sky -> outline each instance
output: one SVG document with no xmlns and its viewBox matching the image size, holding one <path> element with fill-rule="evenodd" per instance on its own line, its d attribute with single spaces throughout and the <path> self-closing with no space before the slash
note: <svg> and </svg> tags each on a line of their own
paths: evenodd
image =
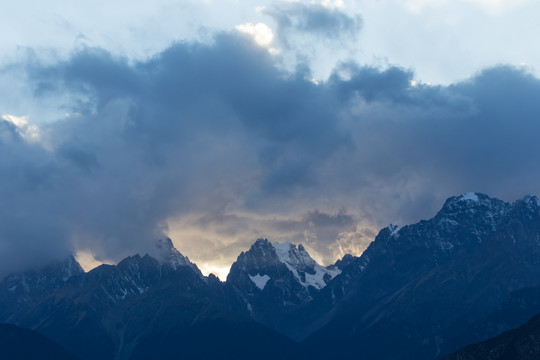
<svg viewBox="0 0 540 360">
<path fill-rule="evenodd" d="M 214 272 L 224 279 L 232 262 L 259 237 L 303 244 L 315 259 L 328 266 L 346 253 L 361 254 L 381 228 L 391 224 L 404 225 L 434 216 L 446 198 L 473 190 L 509 201 L 540 193 L 540 140 L 540 52 L 535 42 L 540 32 L 540 3 L 535 1 L 473 0 L 271 1 L 195 0 L 171 1 L 20 1 L 0 3 L 0 38 L 0 275 L 44 264 L 74 253 L 87 269 L 101 263 L 114 263 L 131 254 L 151 252 L 157 239 L 168 236 L 205 273 Z"/>
</svg>

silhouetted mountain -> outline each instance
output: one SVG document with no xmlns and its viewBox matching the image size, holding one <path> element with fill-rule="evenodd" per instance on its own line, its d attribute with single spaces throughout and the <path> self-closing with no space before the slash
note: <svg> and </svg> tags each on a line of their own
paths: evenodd
<svg viewBox="0 0 540 360">
<path fill-rule="evenodd" d="M 523 324 L 540 312 L 540 287 L 529 287 L 511 292 L 490 316 L 478 322 L 471 324 L 467 330 L 463 332 L 463 336 L 455 337 L 452 342 L 454 345 L 449 347 L 457 348 L 465 344 L 470 343 L 470 339 L 484 339 L 493 337 L 509 329 L 513 329 Z"/>
<path fill-rule="evenodd" d="M 226 321 L 219 319 L 215 320 L 198 322 L 188 327 L 183 326 L 170 329 L 166 331 L 157 331 L 141 338 L 133 352 L 131 360 L 156 359 L 206 359 L 210 360 L 223 358 L 230 359 L 266 359 L 270 360 L 281 359 L 309 359 L 298 344 L 288 338 L 252 321 Z"/>
<path fill-rule="evenodd" d="M 190 263 L 171 245 L 168 256 L 164 256 L 161 262 L 147 254 L 142 257 L 138 255 L 126 258 L 117 265 L 102 265 L 68 284 L 28 311 L 20 322 L 23 326 L 36 329 L 86 359 L 107 358 L 111 359 L 117 354 L 124 358 L 128 357 L 138 338 L 157 329 L 161 330 L 182 323 L 189 324 L 199 318 L 211 317 L 213 312 L 220 312 L 219 292 L 222 285 L 216 278 L 205 278 L 194 264 Z"/>
<path fill-rule="evenodd" d="M 17 321 L 13 317 L 38 303 L 47 297 L 56 290 L 64 286 L 72 277 L 84 274 L 84 271 L 72 255 L 62 261 L 53 263 L 38 270 L 31 270 L 23 273 L 11 274 L 4 278 L 0 283 L 0 320 L 7 322 Z"/>
<path fill-rule="evenodd" d="M 252 343 L 256 344 L 260 336 L 273 337 L 280 341 L 291 342 L 282 336 L 253 322 L 239 296 L 212 275 L 208 277 L 203 276 L 199 269 L 173 247 L 170 239 L 157 242 L 157 259 L 147 254 L 143 256 L 137 255 L 126 258 L 116 265 L 102 265 L 85 274 L 80 274 L 65 281 L 62 286 L 55 286 L 34 302 L 28 302 L 26 308 L 20 307 L 10 317 L 15 323 L 38 331 L 85 359 L 129 359 L 135 347 L 140 354 L 152 348 L 148 339 L 155 339 L 172 334 L 182 333 L 186 335 L 203 328 L 241 331 L 242 327 L 251 328 Z M 163 354 L 174 352 L 178 342 L 160 348 Z M 197 344 L 191 335 L 186 337 L 186 347 Z M 246 339 L 239 338 L 230 342 L 231 346 L 241 345 Z M 13 278 L 29 278 L 27 273 L 8 277 L 9 282 Z M 10 294 L 11 288 L 4 286 Z"/>
<path fill-rule="evenodd" d="M 152 255 L 128 257 L 116 265 L 103 265 L 85 274 L 73 258 L 44 269 L 9 276 L 0 283 L 0 321 L 7 321 L 38 331 L 84 359 L 187 358 L 213 358 L 217 357 L 287 359 L 316 358 L 416 359 L 435 359 L 469 344 L 486 339 L 521 324 L 540 310 L 540 201 L 535 197 L 528 197 L 512 204 L 477 193 L 470 193 L 448 199 L 436 216 L 402 228 L 392 225 L 383 229 L 360 257 L 348 255 L 331 266 L 323 267 L 312 259 L 302 245 L 272 243 L 259 238 L 248 251 L 241 253 L 232 268 L 225 284 L 213 276 L 204 277 L 197 267 L 173 247 L 170 239 L 158 241 Z"/>
<path fill-rule="evenodd" d="M 522 288 L 540 285 L 540 201 L 533 196 L 512 204 L 480 194 L 471 193 L 448 199 L 441 210 L 433 219 L 401 228 L 393 226 L 383 229 L 361 257 L 323 290 L 319 303 L 326 301 L 326 313 L 322 316 L 329 319 L 328 323 L 305 341 L 311 344 L 329 342 L 335 345 L 321 352 L 321 356 L 361 353 L 367 358 L 390 359 L 433 359 L 458 348 L 454 339 L 459 337 L 462 344 L 478 341 L 484 334 L 466 333 L 470 325 L 485 319 L 497 310 L 511 292 Z M 332 303 L 327 299 L 340 299 Z"/>
<path fill-rule="evenodd" d="M 59 345 L 48 339 L 36 332 L 28 329 L 21 328 L 11 324 L 0 324 L 0 358 L 8 360 L 76 360 L 78 358 L 71 354 Z"/>
<path fill-rule="evenodd" d="M 515 329 L 506 332 L 493 338 L 474 345 L 470 345 L 444 358 L 443 360 L 535 360 L 540 359 L 540 315 L 537 315 L 525 324 Z"/>
</svg>

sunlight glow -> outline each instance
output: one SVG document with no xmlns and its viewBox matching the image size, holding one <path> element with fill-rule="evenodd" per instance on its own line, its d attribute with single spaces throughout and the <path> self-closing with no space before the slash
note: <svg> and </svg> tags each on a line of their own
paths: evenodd
<svg viewBox="0 0 540 360">
<path fill-rule="evenodd" d="M 212 273 L 218 277 L 222 282 L 226 281 L 228 275 L 230 271 L 230 267 L 221 267 L 213 265 L 207 263 L 203 263 L 201 264 L 197 264 L 197 265 L 203 274 L 203 275 L 207 276 L 211 273 Z"/>
<path fill-rule="evenodd" d="M 75 255 L 76 259 L 84 270 L 86 272 L 87 272 L 101 265 L 106 263 L 109 264 L 113 264 L 111 263 L 105 262 L 97 260 L 91 252 L 83 250 L 84 251 L 77 251 Z"/>
<path fill-rule="evenodd" d="M 328 8 L 336 8 L 341 9 L 345 8 L 345 5 L 343 0 L 323 0 L 321 4 L 325 7 Z"/>
<path fill-rule="evenodd" d="M 254 39 L 257 44 L 264 47 L 268 47 L 273 43 L 274 35 L 270 27 L 263 23 L 259 23 L 255 24 L 251 23 L 246 23 L 244 24 L 238 25 L 234 28 L 239 31 L 251 35 Z"/>
<path fill-rule="evenodd" d="M 41 132 L 38 126 L 34 124 L 29 124 L 28 120 L 28 116 L 17 116 L 9 114 L 1 115 L 1 119 L 10 122 L 15 125 L 20 136 L 22 136 L 26 141 L 31 142 L 37 142 L 40 140 L 40 136 Z"/>
</svg>

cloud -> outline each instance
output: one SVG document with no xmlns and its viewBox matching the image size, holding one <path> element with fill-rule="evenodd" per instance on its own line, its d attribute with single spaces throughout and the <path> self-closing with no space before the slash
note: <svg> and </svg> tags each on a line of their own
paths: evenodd
<svg viewBox="0 0 540 360">
<path fill-rule="evenodd" d="M 271 5 L 261 9 L 259 13 L 268 17 L 272 20 L 268 23 L 274 26 L 274 47 L 279 50 L 280 59 L 286 69 L 310 69 L 306 76 L 315 83 L 327 78 L 336 64 L 341 59 L 355 58 L 360 48 L 358 43 L 359 35 L 363 22 L 362 18 L 353 8 L 346 8 L 342 1 L 299 2 L 275 2 Z M 332 55 L 328 56 L 330 50 Z"/>
<path fill-rule="evenodd" d="M 147 60 L 135 62 L 96 48 L 81 48 L 67 59 L 45 64 L 29 60 L 23 79 L 27 79 L 37 102 L 60 103 L 70 116 L 40 125 L 38 141 L 26 138 L 20 127 L 36 125 L 31 117 L 18 125 L 12 120 L 23 117 L 4 114 L 0 124 L 0 250 L 0 273 L 42 263 L 74 251 L 84 251 L 101 260 L 116 261 L 132 253 L 148 251 L 156 238 L 176 234 L 176 246 L 193 260 L 205 262 L 207 267 L 225 267 L 258 236 L 304 243 L 328 264 L 347 251 L 361 252 L 378 229 L 391 223 L 407 224 L 433 215 L 447 197 L 468 191 L 480 191 L 509 200 L 539 192 L 538 152 L 540 80 L 520 68 L 500 66 L 479 72 L 466 81 L 447 86 L 412 84 L 413 72 L 399 67 L 376 68 L 349 62 L 336 67 L 332 77 L 316 85 L 309 79 L 310 67 L 300 67 L 294 72 L 284 72 L 275 56 L 236 32 L 217 34 L 211 43 L 178 42 Z"/>
<path fill-rule="evenodd" d="M 495 15 L 499 15 L 510 9 L 532 2 L 531 0 L 519 0 L 510 2 L 503 0 L 462 0 L 459 2 L 469 5 L 471 4 L 479 7 L 490 14 Z M 406 3 L 408 8 L 413 12 L 418 13 L 422 12 L 427 7 L 445 7 L 453 3 L 446 0 L 431 1 L 421 0 L 408 0 Z"/>
<path fill-rule="evenodd" d="M 4 116 L 0 121 L 0 193 L 3 202 L 0 208 L 1 225 L 0 230 L 0 248 L 1 260 L 0 273 L 4 274 L 8 270 L 19 270 L 34 263 L 40 263 L 40 259 L 50 259 L 59 255 L 66 256 L 69 252 L 70 246 L 66 232 L 66 219 L 56 217 L 58 209 L 63 207 L 62 202 L 56 203 L 56 196 L 63 182 L 57 178 L 59 167 L 51 154 L 39 146 L 27 141 L 13 122 L 5 120 Z"/>
<path fill-rule="evenodd" d="M 272 17 L 277 24 L 278 32 L 285 44 L 289 42 L 288 38 L 294 34 L 305 34 L 316 36 L 319 40 L 324 39 L 336 40 L 344 37 L 348 37 L 353 39 L 357 36 L 362 24 L 362 19 L 357 15 L 351 16 L 342 11 L 340 3 L 324 2 L 321 4 L 304 4 L 299 2 L 276 5 L 263 11 L 263 13 Z"/>
<path fill-rule="evenodd" d="M 20 135 L 26 140 L 30 142 L 35 142 L 39 141 L 40 135 L 40 130 L 38 126 L 28 124 L 28 116 L 18 116 L 7 114 L 0 116 L 2 120 L 10 122 L 15 125 L 18 133 Z"/>
<path fill-rule="evenodd" d="M 333 263 L 347 252 L 356 254 L 360 254 L 373 238 L 373 229 L 357 228 L 358 220 L 355 216 L 342 209 L 334 213 L 328 213 L 317 210 L 309 211 L 303 214 L 297 214 L 286 216 L 280 214 L 262 215 L 254 214 L 249 212 L 192 214 L 172 223 L 170 230 L 172 235 L 177 239 L 196 238 L 196 242 L 186 244 L 186 251 L 196 254 L 200 263 L 208 264 L 212 263 L 216 266 L 228 269 L 232 259 L 236 258 L 240 252 L 248 249 L 257 237 L 267 238 L 273 242 L 281 242 L 288 241 L 306 246 L 311 255 L 319 261 L 327 265 Z"/>
<path fill-rule="evenodd" d="M 257 44 L 268 47 L 272 44 L 274 36 L 272 31 L 266 24 L 262 23 L 252 24 L 254 23 L 245 23 L 247 24 L 242 24 L 235 27 L 238 31 L 246 33 L 253 36 L 254 39 Z"/>
</svg>

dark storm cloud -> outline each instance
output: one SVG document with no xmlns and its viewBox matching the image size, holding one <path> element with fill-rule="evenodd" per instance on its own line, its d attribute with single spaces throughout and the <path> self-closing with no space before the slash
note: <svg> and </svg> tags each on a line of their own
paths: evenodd
<svg viewBox="0 0 540 360">
<path fill-rule="evenodd" d="M 369 75 L 365 81 L 361 69 L 355 70 L 348 80 L 338 79 L 334 85 L 356 95 L 350 104 L 351 130 L 355 135 L 356 151 L 347 163 L 360 169 L 349 177 L 357 179 L 358 185 L 373 189 L 363 199 L 373 204 L 367 207 L 373 209 L 379 206 L 381 191 L 393 196 L 383 202 L 387 209 L 383 212 L 392 213 L 395 205 L 394 221 L 410 221 L 419 216 L 430 216 L 440 205 L 443 198 L 451 194 L 470 190 L 481 191 L 510 200 L 539 191 L 535 183 L 540 174 L 533 164 L 540 147 L 534 139 L 540 127 L 537 98 L 540 94 L 540 81 L 523 71 L 510 67 L 500 66 L 482 72 L 465 82 L 446 87 L 434 87 L 425 85 L 404 86 L 403 73 L 394 68 L 389 80 L 385 71 L 379 72 L 379 84 L 373 87 L 378 91 L 364 89 L 365 84 L 371 82 Z"/>
<path fill-rule="evenodd" d="M 335 86 L 340 95 L 340 99 L 347 100 L 354 96 L 359 96 L 367 101 L 386 100 L 400 102 L 410 100 L 411 95 L 409 91 L 410 85 L 414 74 L 410 71 L 394 66 L 384 70 L 372 67 L 361 67 L 354 63 L 349 63 L 345 64 L 341 64 L 331 76 L 329 82 Z M 345 81 L 340 77 L 339 73 L 345 73 L 349 78 Z"/>
<path fill-rule="evenodd" d="M 311 248 L 341 254 L 361 240 L 365 243 L 371 228 L 394 223 L 403 224 L 431 216 L 446 197 L 468 191 L 479 191 L 510 200 L 529 194 L 539 194 L 540 169 L 537 165 L 540 103 L 540 81 L 520 69 L 502 66 L 483 71 L 464 82 L 448 86 L 412 85 L 413 73 L 398 67 L 382 69 L 351 63 L 339 66 L 328 80 L 317 85 L 306 79 L 307 68 L 289 74 L 278 68 L 272 55 L 243 36 L 221 33 L 211 44 L 178 43 L 144 62 L 131 62 L 98 49 L 84 49 L 73 54 L 67 61 L 48 66 L 30 61 L 27 73 L 41 99 L 63 101 L 67 92 L 84 101 L 62 103 L 69 113 L 68 118 L 41 126 L 41 142 L 28 142 L 22 131 L 9 121 L 0 121 L 0 190 L 2 194 L 0 225 L 0 273 L 63 255 L 76 249 L 88 249 L 101 258 L 114 260 L 150 248 L 154 239 L 168 234 L 167 220 L 200 213 L 198 227 L 220 229 L 231 238 L 236 234 L 256 235 L 258 223 L 270 232 L 270 240 L 309 240 Z M 229 253 L 245 250 L 245 243 L 224 245 Z M 181 251 L 187 239 L 177 239 Z"/>
<path fill-rule="evenodd" d="M 287 37 L 292 34 L 308 34 L 317 36 L 319 39 L 324 38 L 335 40 L 345 37 L 354 38 L 356 37 L 362 25 L 362 20 L 359 15 L 350 16 L 336 8 L 331 8 L 318 4 L 289 3 L 265 9 L 264 13 L 270 16 L 276 21 L 278 29 L 278 35 L 287 43 Z"/>
<path fill-rule="evenodd" d="M 0 212 L 0 254 L 1 259 L 0 274 L 4 274 L 9 269 L 18 270 L 35 262 L 39 264 L 40 258 L 53 258 L 57 256 L 67 256 L 70 248 L 66 232 L 65 219 L 57 217 L 58 213 L 55 209 L 61 208 L 62 204 L 56 203 L 56 193 L 62 185 L 62 180 L 58 175 L 61 170 L 53 157 L 38 146 L 28 144 L 21 136 L 14 125 L 10 122 L 0 119 L 0 195 L 1 199 Z"/>
<path fill-rule="evenodd" d="M 340 210 L 337 214 L 330 214 L 324 213 L 316 210 L 308 212 L 307 216 L 304 217 L 304 221 L 319 227 L 335 227 L 342 228 L 346 226 L 351 226 L 355 224 L 354 217 L 348 214 L 346 214 L 344 210 Z"/>
</svg>

